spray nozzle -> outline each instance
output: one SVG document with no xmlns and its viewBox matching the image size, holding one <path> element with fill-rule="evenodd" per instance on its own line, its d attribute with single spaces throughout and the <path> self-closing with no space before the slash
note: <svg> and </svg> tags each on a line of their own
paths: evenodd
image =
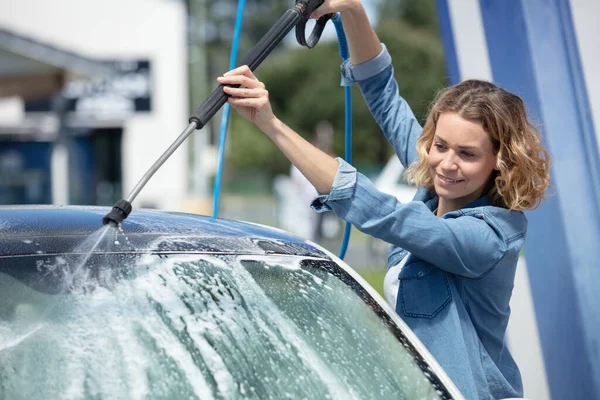
<svg viewBox="0 0 600 400">
<path fill-rule="evenodd" d="M 122 199 L 117 201 L 110 212 L 103 217 L 102 221 L 104 225 L 110 224 L 114 226 L 118 226 L 132 211 L 132 206 L 130 202 L 126 200 Z"/>
</svg>

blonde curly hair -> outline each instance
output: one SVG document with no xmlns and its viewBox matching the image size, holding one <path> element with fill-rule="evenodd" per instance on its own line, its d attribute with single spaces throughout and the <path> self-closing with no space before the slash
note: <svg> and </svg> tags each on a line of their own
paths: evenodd
<svg viewBox="0 0 600 400">
<path fill-rule="evenodd" d="M 439 116 L 445 112 L 455 112 L 463 118 L 480 123 L 491 139 L 497 158 L 496 167 L 485 192 L 494 205 L 518 211 L 536 208 L 544 198 L 545 191 L 549 185 L 550 157 L 542 145 L 539 132 L 528 119 L 524 103 L 521 98 L 504 90 L 489 82 L 478 80 L 468 80 L 440 91 L 433 102 L 421 136 L 416 143 L 418 158 L 406 171 L 406 176 L 409 181 L 419 186 L 426 186 L 433 190 L 433 180 L 429 170 L 428 156 L 434 137 Z"/>
</svg>

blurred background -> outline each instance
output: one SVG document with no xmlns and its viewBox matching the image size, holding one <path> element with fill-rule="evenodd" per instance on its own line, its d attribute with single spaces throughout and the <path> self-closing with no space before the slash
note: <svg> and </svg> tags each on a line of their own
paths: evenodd
<svg viewBox="0 0 600 400">
<path fill-rule="evenodd" d="M 218 0 L 126 0 L 93 5 L 85 1 L 63 1 L 50 5 L 35 1 L 20 2 L 1 0 L 0 42 L 0 204 L 71 204 L 111 206 L 125 196 L 186 125 L 188 116 L 216 87 L 216 77 L 228 69 L 238 1 Z M 225 155 L 219 216 L 281 226 L 309 238 L 314 224 L 306 202 L 313 196 L 291 172 L 289 162 L 261 132 L 232 112 Z M 344 155 L 344 98 L 340 80 L 340 58 L 333 24 L 329 24 L 318 47 L 309 52 L 297 44 L 292 34 L 284 40 L 256 72 L 267 85 L 276 114 L 309 140 L 315 140 L 320 123 L 323 146 L 333 155 Z M 396 60 L 396 75 L 403 93 L 418 117 L 424 120 L 429 102 L 437 90 L 448 83 L 434 1 L 370 0 L 363 2 L 380 36 Z M 134 203 L 134 207 L 146 207 L 211 214 L 221 116 L 217 114 L 203 130 L 195 132 L 146 185 Z M 353 162 L 366 175 L 375 179 L 388 162 L 395 164 L 392 150 L 372 118 L 358 90 L 353 92 Z M 292 3 L 291 1 L 247 1 L 239 53 L 240 60 Z M 333 223 L 328 223 L 320 238 L 335 251 L 343 232 Z M 389 190 L 401 177 L 401 171 L 390 171 Z M 302 193 L 302 204 L 289 204 L 298 199 L 294 191 Z M 381 270 L 386 258 L 385 249 L 377 266 Z M 307 209 L 304 215 L 293 211 L 298 207 Z M 367 255 L 356 264 L 366 265 Z"/>
<path fill-rule="evenodd" d="M 524 97 L 554 159 L 553 186 L 549 202 L 530 214 L 529 237 L 515 286 L 508 342 L 523 372 L 526 396 L 533 399 L 600 398 L 600 360 L 598 291 L 593 283 L 599 279 L 600 210 L 597 125 L 600 120 L 600 54 L 596 21 L 600 16 L 600 3 L 596 0 L 362 0 L 374 27 L 392 55 L 400 91 L 422 122 L 437 90 L 466 78 L 489 79 Z M 111 206 L 126 195 L 187 125 L 188 117 L 216 86 L 216 77 L 228 69 L 238 1 L 230 0 L 57 0 L 0 0 L 0 204 L 62 204 Z M 232 112 L 226 147 L 219 216 L 276 226 L 315 241 L 337 254 L 343 235 L 343 224 L 333 215 L 315 215 L 307 206 L 315 191 L 290 165 L 265 135 Z M 344 98 L 340 80 L 340 59 L 334 27 L 329 23 L 320 44 L 310 51 L 297 45 L 292 32 L 255 72 L 268 88 L 275 114 L 309 140 L 334 156 L 344 155 Z M 205 128 L 195 132 L 160 169 L 138 196 L 133 206 L 211 214 L 221 115 L 217 114 Z M 361 172 L 374 180 L 380 189 L 409 202 L 415 190 L 403 180 L 403 170 L 366 107 L 358 89 L 353 90 L 353 163 Z M 353 230 L 345 260 L 381 292 L 389 245 Z M 285 0 L 247 0 L 238 60 L 247 52 L 294 1 Z"/>
</svg>

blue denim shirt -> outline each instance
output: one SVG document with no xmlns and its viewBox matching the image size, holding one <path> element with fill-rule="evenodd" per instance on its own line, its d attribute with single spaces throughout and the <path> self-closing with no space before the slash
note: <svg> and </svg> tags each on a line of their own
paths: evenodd
<svg viewBox="0 0 600 400">
<path fill-rule="evenodd" d="M 317 197 L 311 205 L 317 212 L 332 210 L 341 218 L 351 223 L 361 231 L 392 244 L 387 267 L 397 264 L 408 252 L 410 256 L 398 277 L 400 281 L 396 311 L 430 351 L 467 399 L 496 399 L 522 396 L 521 374 L 505 344 L 505 334 L 510 313 L 509 301 L 511 296 L 518 257 L 525 240 L 527 221 L 523 213 L 493 206 L 483 197 L 459 210 L 448 213 L 439 218 L 432 212 L 437 208 L 438 196 L 422 187 L 411 202 L 403 205 L 393 196 L 378 191 L 370 181 L 342 159 L 338 159 L 339 165 L 331 193 Z M 403 164 L 408 167 L 416 157 L 416 142 L 422 131 L 409 106 L 399 94 L 389 54 L 384 46 L 382 53 L 366 63 L 354 66 L 348 61 L 342 65 L 342 84 L 347 85 L 357 82 L 373 115 Z"/>
</svg>

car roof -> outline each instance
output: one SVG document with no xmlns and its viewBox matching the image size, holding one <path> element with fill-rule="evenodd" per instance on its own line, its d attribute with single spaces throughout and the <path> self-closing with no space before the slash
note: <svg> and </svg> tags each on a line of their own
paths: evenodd
<svg viewBox="0 0 600 400">
<path fill-rule="evenodd" d="M 113 228 L 112 236 L 116 240 L 103 240 L 95 251 L 180 252 L 189 252 L 243 254 L 277 254 L 307 256 L 331 259 L 326 253 L 302 239 L 281 230 L 251 223 L 192 214 L 145 209 L 134 209 L 118 230 Z M 3 239 L 0 243 L 0 256 L 67 253 L 87 251 L 80 245 L 88 238 L 103 230 L 102 217 L 111 210 L 107 207 L 69 206 L 1 206 L 0 211 L 0 234 Z M 129 246 L 116 246 L 121 242 L 126 242 Z"/>
</svg>

